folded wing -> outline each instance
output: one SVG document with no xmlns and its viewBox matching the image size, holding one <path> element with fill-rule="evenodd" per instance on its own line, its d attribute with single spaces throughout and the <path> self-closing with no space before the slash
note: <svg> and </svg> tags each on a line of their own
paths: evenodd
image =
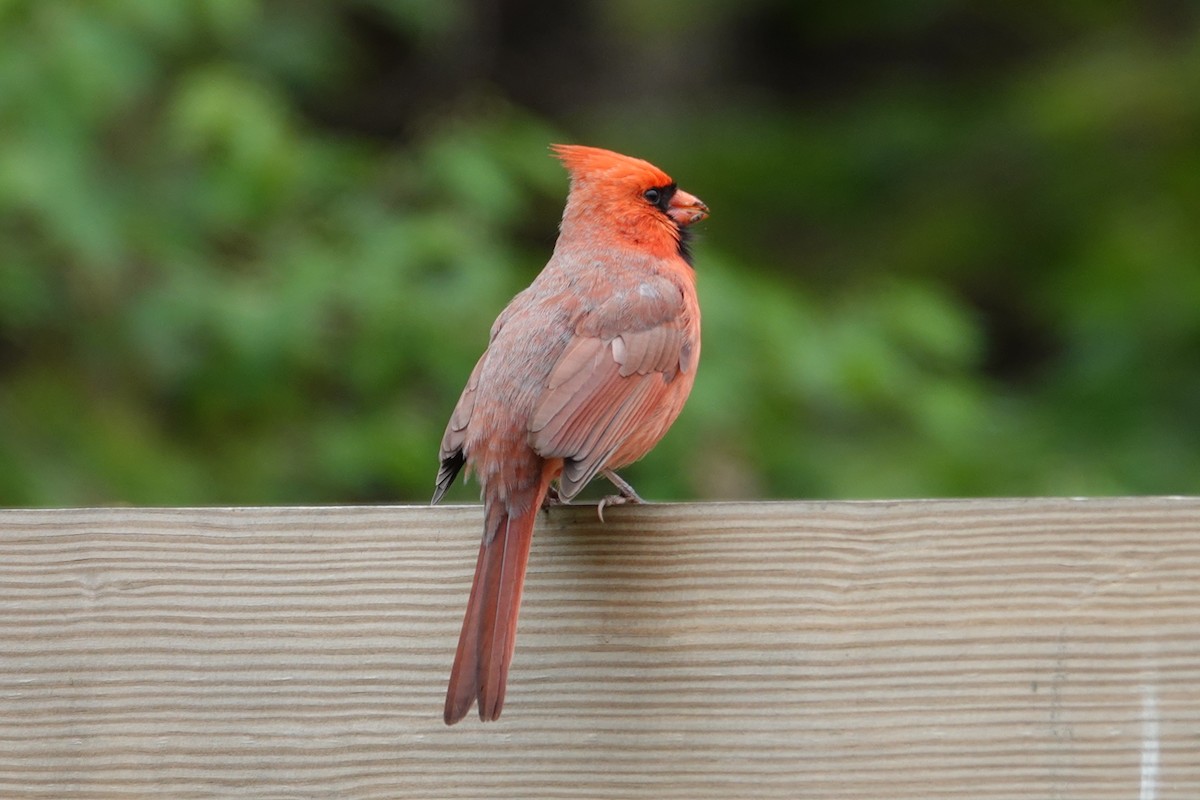
<svg viewBox="0 0 1200 800">
<path fill-rule="evenodd" d="M 632 306 L 628 297 L 614 299 L 581 324 L 553 368 L 530 422 L 531 445 L 540 456 L 564 458 L 559 494 L 569 501 L 600 471 L 609 466 L 621 466 L 642 456 L 655 444 L 683 402 L 690 387 L 697 346 L 682 309 L 682 302 L 666 303 L 659 294 L 654 301 Z M 613 464 L 614 456 L 623 463 Z"/>
</svg>

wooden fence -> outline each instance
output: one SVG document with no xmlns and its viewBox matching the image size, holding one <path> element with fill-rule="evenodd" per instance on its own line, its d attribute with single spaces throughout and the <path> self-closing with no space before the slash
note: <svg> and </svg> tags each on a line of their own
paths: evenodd
<svg viewBox="0 0 1200 800">
<path fill-rule="evenodd" d="M 555 509 L 539 523 L 506 707 L 500 722 L 483 726 L 474 715 L 451 729 L 441 723 L 442 698 L 482 527 L 479 507 L 410 507 L 26 510 L 0 512 L 0 798 L 478 798 L 482 797 L 711 798 L 1200 798 L 1200 497 L 943 501 L 731 503 L 613 508 L 602 526 L 589 506 Z"/>
</svg>

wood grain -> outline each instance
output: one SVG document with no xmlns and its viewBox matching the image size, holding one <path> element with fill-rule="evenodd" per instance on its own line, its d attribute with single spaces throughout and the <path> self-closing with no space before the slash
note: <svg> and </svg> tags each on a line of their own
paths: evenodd
<svg viewBox="0 0 1200 800">
<path fill-rule="evenodd" d="M 44 510 L 0 512 L 0 798 L 433 798 L 521 797 L 792 798 L 1200 798 L 1200 498 L 1130 498 L 674 505 L 612 508 L 603 527 L 589 507 L 557 509 L 539 523 L 504 718 L 485 727 L 473 716 L 452 729 L 442 725 L 440 705 L 482 528 L 479 507 L 412 507 Z"/>
</svg>

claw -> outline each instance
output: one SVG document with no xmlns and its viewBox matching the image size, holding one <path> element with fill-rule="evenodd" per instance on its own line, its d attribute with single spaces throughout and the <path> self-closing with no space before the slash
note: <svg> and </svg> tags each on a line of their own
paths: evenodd
<svg viewBox="0 0 1200 800">
<path fill-rule="evenodd" d="M 597 514 L 601 523 L 605 522 L 603 511 L 607 506 L 611 506 L 629 504 L 637 504 L 642 502 L 640 498 L 621 495 L 610 495 L 600 500 L 597 506 Z"/>
<path fill-rule="evenodd" d="M 602 473 L 618 490 L 620 494 L 607 496 L 600 501 L 597 507 L 597 514 L 601 523 L 605 522 L 603 512 L 606 506 L 630 504 L 641 504 L 645 502 L 637 493 L 629 483 L 623 479 L 612 470 L 603 470 Z"/>
</svg>

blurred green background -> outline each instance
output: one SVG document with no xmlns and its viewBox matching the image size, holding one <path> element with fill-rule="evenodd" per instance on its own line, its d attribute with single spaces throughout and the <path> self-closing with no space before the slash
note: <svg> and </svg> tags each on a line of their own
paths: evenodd
<svg viewBox="0 0 1200 800">
<path fill-rule="evenodd" d="M 750 0 L 599 2 L 152 0 L 0 0 L 0 505 L 426 502 L 432 489 L 439 436 L 496 314 L 548 258 L 567 184 L 546 146 L 555 140 L 605 146 L 655 161 L 713 208 L 695 247 L 705 323 L 703 361 L 692 400 L 667 440 L 626 475 L 651 499 L 1200 492 L 1200 4 L 1187 0 L 1017 2 L 874 0 L 843 4 Z"/>
</svg>

